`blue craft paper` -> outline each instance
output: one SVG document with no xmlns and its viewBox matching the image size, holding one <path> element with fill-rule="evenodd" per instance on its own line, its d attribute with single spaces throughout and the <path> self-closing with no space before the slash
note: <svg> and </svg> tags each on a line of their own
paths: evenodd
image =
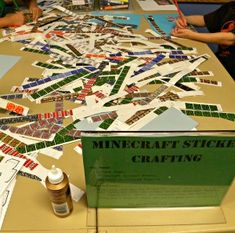
<svg viewBox="0 0 235 233">
<path fill-rule="evenodd" d="M 112 16 L 124 16 L 129 17 L 129 20 L 115 19 L 111 22 L 118 24 L 127 25 L 131 24 L 129 25 L 135 25 L 136 28 L 138 28 L 140 24 L 140 21 L 142 16 L 137 14 L 120 13 L 117 14 L 109 12 L 95 12 L 93 13 L 92 14 L 92 15 L 97 16 L 103 16 L 107 15 Z M 97 20 L 95 22 L 100 23 L 104 24 L 101 21 Z"/>
<path fill-rule="evenodd" d="M 17 63 L 19 61 L 21 57 L 17 56 L 1 55 L 0 56 L 0 79 Z"/>
<path fill-rule="evenodd" d="M 156 23 L 160 28 L 163 32 L 164 31 L 169 37 L 171 34 L 172 29 L 176 26 L 175 22 L 172 22 L 168 20 L 169 15 L 171 17 L 177 18 L 178 16 L 178 14 L 149 14 L 145 14 L 145 17 L 149 24 L 152 30 L 155 30 L 153 31 L 157 32 L 155 29 L 148 20 L 148 16 L 153 16 L 154 20 Z"/>
<path fill-rule="evenodd" d="M 90 130 L 92 131 L 97 129 L 98 127 L 102 122 L 102 121 L 91 123 L 93 122 L 88 122 L 87 118 L 86 120 L 85 118 L 84 120 L 80 121 L 79 122 L 75 124 L 76 129 L 79 130 Z"/>
<path fill-rule="evenodd" d="M 185 131 L 194 129 L 198 124 L 197 122 L 177 109 L 172 107 L 167 110 L 160 115 L 156 115 L 156 118 L 151 121 L 141 128 L 140 131 Z"/>
</svg>

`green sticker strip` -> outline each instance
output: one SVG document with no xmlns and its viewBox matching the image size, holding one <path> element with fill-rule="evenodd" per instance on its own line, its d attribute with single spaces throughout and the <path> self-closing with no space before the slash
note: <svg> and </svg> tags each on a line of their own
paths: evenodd
<svg viewBox="0 0 235 233">
<path fill-rule="evenodd" d="M 160 80 L 154 80 L 150 82 L 149 85 L 156 84 L 163 84 L 164 82 Z"/>
<path fill-rule="evenodd" d="M 23 51 L 37 53 L 47 55 L 49 55 L 49 52 L 44 51 L 30 48 L 23 48 Z"/>
<path fill-rule="evenodd" d="M 194 116 L 212 117 L 217 118 L 221 118 L 231 121 L 235 121 L 235 115 L 234 113 L 220 112 L 203 111 L 197 110 L 180 110 L 187 115 Z"/>
<path fill-rule="evenodd" d="M 195 77 L 185 76 L 181 78 L 179 82 L 181 83 L 184 82 L 197 82 L 197 79 Z"/>
<path fill-rule="evenodd" d="M 68 53 L 68 50 L 60 46 L 56 45 L 50 45 L 49 47 L 53 49 L 56 49 L 67 54 L 71 54 L 72 53 Z"/>
<path fill-rule="evenodd" d="M 81 137 L 75 137 L 67 135 L 70 131 L 76 129 L 75 124 L 79 122 L 81 120 L 77 120 L 67 126 L 61 130 L 57 132 L 53 140 L 54 141 L 44 141 L 37 143 L 24 146 L 25 147 L 17 146 L 15 149 L 20 153 L 27 153 L 50 147 L 58 146 L 59 145 L 70 142 L 78 140 Z"/>
<path fill-rule="evenodd" d="M 154 113 L 158 115 L 159 115 L 166 111 L 167 109 L 168 111 L 168 108 L 163 106 L 164 107 L 161 107 L 155 110 Z"/>
<path fill-rule="evenodd" d="M 63 61 L 62 60 L 59 60 L 55 61 L 51 61 L 51 63 L 56 64 L 58 64 L 66 68 L 71 69 L 76 68 L 76 65 L 74 66 L 70 64 L 63 64 Z"/>
<path fill-rule="evenodd" d="M 73 89 L 74 92 L 78 92 L 82 90 L 83 89 L 80 85 L 79 87 Z"/>
<path fill-rule="evenodd" d="M 101 128 L 107 130 L 115 120 L 117 118 L 113 119 L 107 119 L 102 122 L 99 126 Z"/>
<path fill-rule="evenodd" d="M 118 92 L 120 88 L 123 83 L 123 82 L 125 79 L 128 72 L 130 68 L 129 66 L 124 66 L 114 86 L 112 90 L 111 91 L 110 96 L 115 94 L 118 93 Z"/>
<path fill-rule="evenodd" d="M 60 67 L 53 65 L 49 63 L 43 62 L 38 62 L 34 64 L 35 66 L 44 68 L 49 69 L 62 69 L 62 67 Z"/>
<path fill-rule="evenodd" d="M 186 110 L 190 109 L 191 110 L 207 111 L 219 111 L 218 107 L 216 105 L 202 104 L 189 103 L 185 103 Z"/>
<path fill-rule="evenodd" d="M 102 72 L 99 77 L 106 76 L 110 76 L 111 74 L 111 76 L 115 75 L 119 75 L 121 71 L 121 69 L 116 69 L 118 70 L 104 71 Z"/>
</svg>

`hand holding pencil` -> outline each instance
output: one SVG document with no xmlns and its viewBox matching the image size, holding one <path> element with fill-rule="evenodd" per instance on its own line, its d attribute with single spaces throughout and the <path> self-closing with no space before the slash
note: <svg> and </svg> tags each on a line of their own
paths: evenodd
<svg viewBox="0 0 235 233">
<path fill-rule="evenodd" d="M 178 17 L 175 22 L 176 23 L 176 27 L 179 28 L 187 28 L 188 24 L 187 26 L 187 21 L 185 17 L 183 15 L 182 17 Z"/>
<path fill-rule="evenodd" d="M 180 16 L 176 19 L 176 23 L 175 21 L 177 27 L 180 28 L 186 28 L 187 26 L 187 21 L 183 14 L 183 13 L 180 8 L 178 4 L 177 0 L 173 0 L 175 5 L 177 9 L 177 11 L 179 15 Z"/>
</svg>

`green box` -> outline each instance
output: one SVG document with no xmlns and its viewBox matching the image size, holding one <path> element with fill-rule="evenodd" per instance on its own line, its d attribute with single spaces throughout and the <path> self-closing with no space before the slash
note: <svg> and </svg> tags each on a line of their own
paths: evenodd
<svg viewBox="0 0 235 233">
<path fill-rule="evenodd" d="M 235 133 L 224 134 L 216 133 L 188 133 L 188 136 L 184 133 L 154 134 L 147 133 L 139 134 L 109 134 L 105 133 L 82 133 L 83 156 L 86 184 L 87 199 L 89 207 L 119 208 L 148 207 L 188 207 L 211 206 L 219 206 L 231 183 L 235 174 Z"/>
</svg>

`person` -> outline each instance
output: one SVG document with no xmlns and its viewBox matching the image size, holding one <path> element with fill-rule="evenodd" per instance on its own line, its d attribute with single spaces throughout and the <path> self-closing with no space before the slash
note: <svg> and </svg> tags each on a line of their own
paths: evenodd
<svg viewBox="0 0 235 233">
<path fill-rule="evenodd" d="M 39 20 L 38 19 L 42 14 L 42 10 L 38 7 L 37 2 L 37 0 L 24 0 L 23 4 L 27 7 L 29 12 L 27 13 L 21 10 L 20 9 L 16 0 L 10 1 L 12 0 L 0 0 L 0 28 L 2 28 L 12 26 L 20 26 L 30 21 L 30 20 L 35 21 Z M 14 6 L 15 10 L 12 12 L 8 14 L 7 15 L 6 10 L 8 6 Z"/>
<path fill-rule="evenodd" d="M 214 11 L 205 15 L 196 15 L 182 16 L 176 19 L 176 27 L 172 30 L 171 34 L 176 37 L 186 38 L 208 43 L 215 43 L 219 45 L 216 54 L 218 58 L 233 78 L 235 81 L 235 1 L 231 1 L 222 5 L 221 7 Z M 188 24 L 201 27 L 205 27 L 206 26 L 209 32 L 207 33 L 202 33 L 195 31 L 189 29 Z"/>
</svg>

